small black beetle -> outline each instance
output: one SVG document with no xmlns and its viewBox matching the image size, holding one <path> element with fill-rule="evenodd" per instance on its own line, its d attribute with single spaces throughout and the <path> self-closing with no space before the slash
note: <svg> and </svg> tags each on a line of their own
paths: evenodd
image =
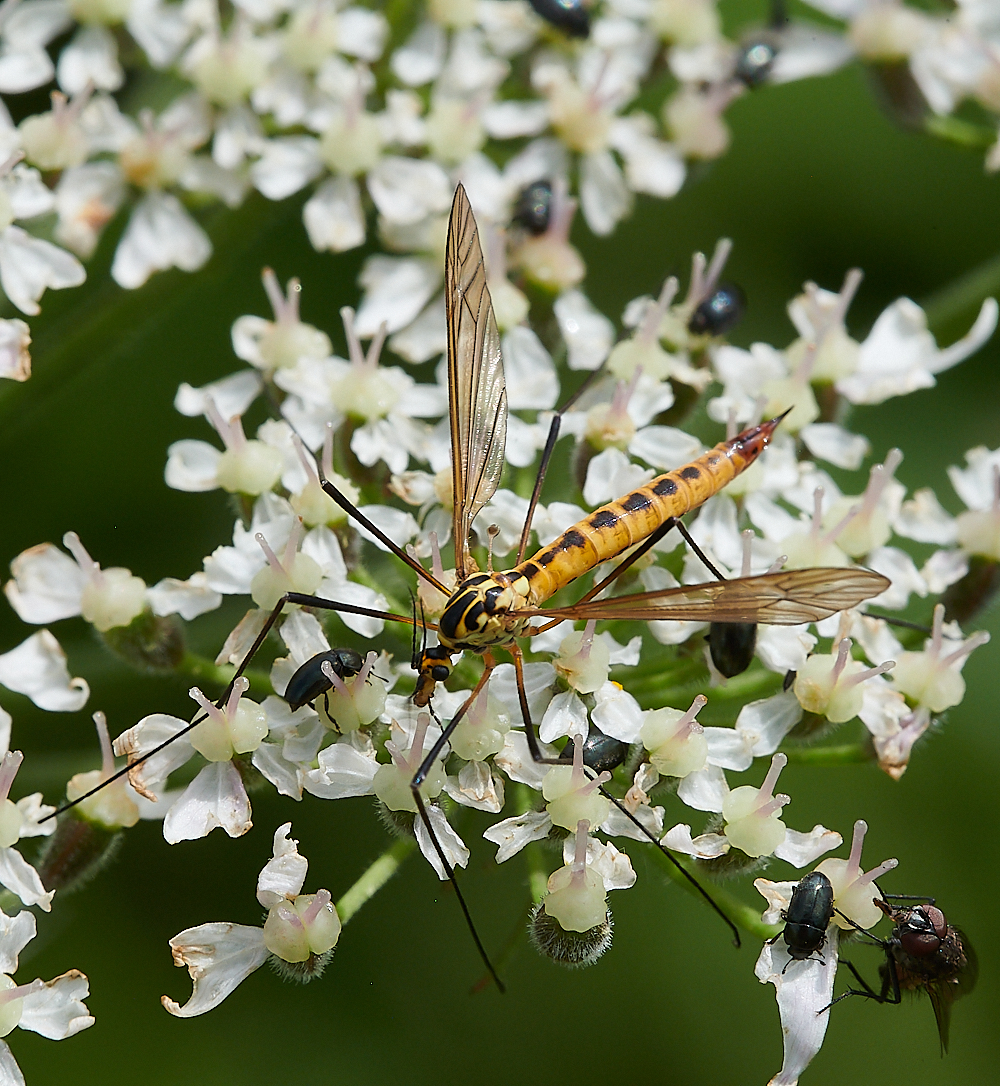
<svg viewBox="0 0 1000 1086">
<path fill-rule="evenodd" d="M 363 657 L 355 650 L 347 648 L 333 648 L 311 658 L 298 668 L 289 681 L 284 696 L 290 708 L 294 711 L 311 702 L 332 689 L 332 684 L 323 672 L 322 667 L 323 662 L 329 662 L 335 674 L 343 679 L 350 678 L 358 674 L 364 665 Z"/>
</svg>

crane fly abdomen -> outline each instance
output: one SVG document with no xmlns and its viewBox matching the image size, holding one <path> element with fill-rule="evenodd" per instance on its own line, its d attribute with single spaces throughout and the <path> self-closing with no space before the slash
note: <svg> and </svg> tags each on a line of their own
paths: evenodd
<svg viewBox="0 0 1000 1086">
<path fill-rule="evenodd" d="M 529 606 L 538 605 L 584 573 L 644 540 L 669 519 L 681 516 L 704 503 L 753 463 L 767 445 L 781 417 L 743 431 L 733 439 L 721 443 L 686 466 L 660 475 L 622 498 L 600 507 L 509 573 L 511 579 L 521 576 L 529 581 Z"/>
</svg>

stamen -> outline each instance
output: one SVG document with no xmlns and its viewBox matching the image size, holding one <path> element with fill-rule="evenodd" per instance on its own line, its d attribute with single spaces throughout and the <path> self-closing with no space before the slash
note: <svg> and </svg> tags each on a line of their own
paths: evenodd
<svg viewBox="0 0 1000 1086">
<path fill-rule="evenodd" d="M 301 517 L 297 517 L 293 523 L 291 531 L 283 552 L 281 564 L 286 571 L 292 570 L 298 549 L 303 533 L 303 521 Z"/>
<path fill-rule="evenodd" d="M 426 733 L 430 723 L 430 715 L 424 712 L 418 714 L 416 727 L 413 740 L 409 750 L 409 761 L 412 766 L 417 766 L 422 759 Z"/>
<path fill-rule="evenodd" d="M 885 673 L 893 669 L 896 665 L 896 661 L 892 660 L 888 660 L 879 665 L 865 670 L 844 679 L 843 684 L 845 688 L 859 684 L 866 681 L 871 678 Z"/>
<path fill-rule="evenodd" d="M 275 272 L 269 266 L 262 269 L 262 282 L 264 289 L 272 308 L 277 323 L 287 323 L 286 308 L 286 300 L 282 292 Z"/>
<path fill-rule="evenodd" d="M 899 862 L 898 859 L 888 859 L 877 867 L 866 873 L 862 874 L 854 881 L 853 887 L 861 887 L 870 884 L 887 872 L 896 868 Z"/>
<path fill-rule="evenodd" d="M 365 358 L 363 350 L 354 328 L 355 310 L 347 305 L 340 309 L 340 315 L 344 325 L 348 348 L 349 358 L 352 365 L 358 369 L 365 368 Z"/>
<path fill-rule="evenodd" d="M 867 823 L 860 819 L 855 822 L 851 849 L 846 868 L 849 883 L 856 881 L 861 870 L 861 858 L 864 839 L 868 829 Z"/>
<path fill-rule="evenodd" d="M 854 506 L 836 523 L 834 527 L 820 537 L 820 543 L 824 545 L 834 542 L 841 533 L 852 520 L 860 514 L 864 505 L 860 503 Z"/>
<path fill-rule="evenodd" d="M 0 991 L 0 1006 L 3 1006 L 18 999 L 22 999 L 27 996 L 35 994 L 45 989 L 45 983 L 39 979 L 37 979 L 27 984 L 21 985 Z"/>
<path fill-rule="evenodd" d="M 777 753 L 772 758 L 769 770 L 758 792 L 757 803 L 758 808 L 766 804 L 772 799 L 774 786 L 781 772 L 787 763 L 787 757 L 783 754 Z"/>
<path fill-rule="evenodd" d="M 428 535 L 431 548 L 432 560 L 432 573 L 439 582 L 443 584 L 444 571 L 437 534 L 435 531 L 430 531 Z"/>
<path fill-rule="evenodd" d="M 769 575 L 780 571 L 788 559 L 788 555 L 780 555 L 769 567 L 767 571 L 766 571 Z"/>
<path fill-rule="evenodd" d="M 550 206 L 550 220 L 547 236 L 557 241 L 568 242 L 571 225 L 577 206 L 577 200 L 568 198 L 568 186 L 565 178 L 559 177 L 552 183 L 552 198 Z"/>
<path fill-rule="evenodd" d="M 249 688 L 250 684 L 248 679 L 244 676 L 240 676 L 234 682 L 233 688 L 226 703 L 225 714 L 227 721 L 234 718 L 238 707 L 239 701 Z"/>
<path fill-rule="evenodd" d="M 63 535 L 63 544 L 72 555 L 83 572 L 92 580 L 96 579 L 100 574 L 100 566 L 91 557 L 75 532 L 69 531 Z"/>
<path fill-rule="evenodd" d="M 369 369 L 373 369 L 377 368 L 382 348 L 386 339 L 388 326 L 386 321 L 382 321 L 376 334 L 371 341 L 365 360 L 366 364 Z"/>
<path fill-rule="evenodd" d="M 730 406 L 727 413 L 726 430 L 726 440 L 731 441 L 738 434 L 737 423 L 736 407 Z"/>
<path fill-rule="evenodd" d="M 847 272 L 838 296 L 838 301 L 831 315 L 831 320 L 828 327 L 824 329 L 823 335 L 825 336 L 829 328 L 844 323 L 847 311 L 863 279 L 863 271 L 858 268 L 853 268 Z"/>
<path fill-rule="evenodd" d="M 977 648 L 991 641 L 989 631 L 981 630 L 972 635 L 957 649 L 951 653 L 940 662 L 944 666 L 951 666 L 970 654 Z"/>
<path fill-rule="evenodd" d="M 226 723 L 224 713 L 208 699 L 198 687 L 193 687 L 189 689 L 189 695 L 198 705 L 200 709 L 207 713 L 209 717 L 217 723 Z"/>
<path fill-rule="evenodd" d="M 836 686 L 850 657 L 850 652 L 852 645 L 852 639 L 845 637 L 839 641 L 837 648 L 837 657 L 831 675 L 831 685 Z"/>
<path fill-rule="evenodd" d="M 302 921 L 297 912 L 289 903 L 282 902 L 275 907 L 278 915 L 282 921 L 299 930 L 303 930 L 304 927 Z"/>
<path fill-rule="evenodd" d="M 93 715 L 93 719 L 96 726 L 102 755 L 102 781 L 114 775 L 116 769 L 113 751 L 107 726 L 106 717 L 102 711 L 96 711 Z"/>
<path fill-rule="evenodd" d="M 359 672 L 357 678 L 360 685 L 366 682 L 378 658 L 377 654 L 374 650 L 370 650 L 366 656 L 362 669 Z"/>
<path fill-rule="evenodd" d="M 823 497 L 825 492 L 823 487 L 816 487 L 814 491 L 814 507 L 811 524 L 811 532 L 814 536 L 818 536 L 822 530 Z"/>
<path fill-rule="evenodd" d="M 293 434 L 292 439 L 293 445 L 300 461 L 310 481 L 319 485 L 320 481 L 314 458 L 308 451 L 298 434 Z"/>
<path fill-rule="evenodd" d="M 696 725 L 699 730 L 701 726 L 697 724 L 696 719 L 697 715 L 706 704 L 708 700 L 706 696 L 699 694 L 694 699 L 690 707 L 678 720 L 675 733 L 675 737 L 685 737 L 694 730 Z"/>
<path fill-rule="evenodd" d="M 597 621 L 595 620 L 588 620 L 584 629 L 578 656 L 583 660 L 589 659 L 594 643 L 594 637 Z"/>
<path fill-rule="evenodd" d="M 685 307 L 695 308 L 698 303 L 704 295 L 705 270 L 707 262 L 704 254 L 700 252 L 694 252 L 692 259 L 692 268 L 688 294 L 684 303 Z"/>
<path fill-rule="evenodd" d="M 264 553 L 269 565 L 275 573 L 284 574 L 285 570 L 281 563 L 261 532 L 255 534 L 255 540 L 261 548 Z"/>
<path fill-rule="evenodd" d="M 0 802 L 7 800 L 13 782 L 24 757 L 22 751 L 9 751 L 4 756 L 0 766 Z"/>
<path fill-rule="evenodd" d="M 330 681 L 331 685 L 336 692 L 342 696 L 349 697 L 350 693 L 342 677 L 337 674 L 330 661 L 326 660 L 321 663 L 321 670 L 324 676 Z"/>
<path fill-rule="evenodd" d="M 317 892 L 313 900 L 307 908 L 302 916 L 302 920 L 305 925 L 309 925 L 313 923 L 319 914 L 332 900 L 331 895 L 326 889 Z"/>
<path fill-rule="evenodd" d="M 0 165 L 0 178 L 6 177 L 11 171 L 15 165 L 26 157 L 23 151 L 18 150 L 11 153 Z M 1 15 L 3 10 L 0 10 Z"/>
<path fill-rule="evenodd" d="M 712 259 L 708 267 L 702 291 L 702 301 L 712 293 L 731 252 L 733 245 L 732 239 L 727 238 L 721 238 L 717 242 Z"/>
<path fill-rule="evenodd" d="M 666 279 L 656 303 L 648 307 L 638 334 L 636 338 L 651 343 L 658 339 L 658 334 L 661 323 L 678 289 L 678 280 L 672 276 Z"/>
<path fill-rule="evenodd" d="M 585 875 L 590 823 L 586 820 L 580 820 L 577 824 L 576 831 L 575 846 L 571 884 L 578 887 L 584 880 Z"/>
<path fill-rule="evenodd" d="M 754 809 L 754 814 L 760 817 L 765 818 L 781 809 L 790 802 L 790 796 L 783 794 L 779 794 L 768 802 Z"/>
<path fill-rule="evenodd" d="M 487 527 L 488 540 L 487 545 L 488 549 L 487 554 L 487 569 L 490 574 L 494 573 L 493 564 L 493 545 L 501 530 L 498 525 L 492 524 Z"/>
<path fill-rule="evenodd" d="M 934 609 L 933 615 L 931 643 L 927 651 L 932 657 L 939 657 L 943 643 L 943 624 L 945 607 L 941 604 L 937 604 Z"/>
<path fill-rule="evenodd" d="M 864 494 L 862 512 L 866 516 L 870 516 L 874 510 L 886 486 L 892 479 L 896 469 L 902 461 L 903 455 L 899 449 L 894 448 L 887 454 L 884 464 L 872 466 L 869 482 Z"/>
</svg>

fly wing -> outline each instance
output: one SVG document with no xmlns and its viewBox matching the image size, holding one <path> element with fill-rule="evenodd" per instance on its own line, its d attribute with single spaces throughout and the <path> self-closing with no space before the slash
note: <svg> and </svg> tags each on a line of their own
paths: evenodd
<svg viewBox="0 0 1000 1086">
<path fill-rule="evenodd" d="M 881 593 L 891 584 L 882 574 L 862 569 L 812 568 L 784 571 L 757 576 L 674 588 L 591 602 L 563 608 L 518 612 L 527 616 L 591 620 L 673 620 L 790 625 L 819 621 Z"/>
<path fill-rule="evenodd" d="M 469 572 L 468 539 L 474 518 L 496 491 L 503 465 L 507 419 L 507 403 L 500 340 L 487 284 L 484 260 L 475 219 L 464 187 L 459 185 L 453 202 L 448 233 L 445 268 L 445 289 L 448 341 L 448 373 L 453 475 L 453 530 L 459 581 Z"/>
</svg>

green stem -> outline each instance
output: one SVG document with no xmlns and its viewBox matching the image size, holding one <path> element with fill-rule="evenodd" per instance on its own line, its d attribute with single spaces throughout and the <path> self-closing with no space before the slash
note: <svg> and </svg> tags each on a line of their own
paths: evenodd
<svg viewBox="0 0 1000 1086">
<path fill-rule="evenodd" d="M 417 848 L 415 839 L 407 837 L 398 839 L 380 856 L 374 861 L 336 903 L 336 909 L 342 924 L 346 924 L 396 873 L 407 858 Z"/>
<path fill-rule="evenodd" d="M 980 305 L 984 299 L 1000 292 L 1000 255 L 997 255 L 960 276 L 951 283 L 936 291 L 922 303 L 930 330 L 936 331 Z"/>
<path fill-rule="evenodd" d="M 231 682 L 236 668 L 232 664 L 217 665 L 206 657 L 187 651 L 175 671 L 202 681 L 225 687 Z M 258 669 L 247 669 L 244 673 L 251 683 L 251 687 L 258 693 L 274 693 L 268 674 Z"/>
<path fill-rule="evenodd" d="M 863 764 L 872 761 L 872 749 L 867 743 L 844 743 L 846 744 L 806 747 L 783 747 L 782 752 L 787 756 L 789 763 L 825 766 L 837 766 Z"/>
<path fill-rule="evenodd" d="M 725 915 L 739 927 L 751 935 L 764 939 L 771 938 L 781 927 L 764 924 L 760 918 L 760 910 L 756 910 L 742 903 L 734 896 L 713 884 L 709 891 L 713 899 Z M 704 900 L 695 888 L 681 873 L 668 856 L 658 849 L 652 849 L 651 855 L 669 877 L 681 887 L 704 903 Z M 696 874 L 688 863 L 678 860 L 682 867 L 691 874 Z"/>
</svg>

